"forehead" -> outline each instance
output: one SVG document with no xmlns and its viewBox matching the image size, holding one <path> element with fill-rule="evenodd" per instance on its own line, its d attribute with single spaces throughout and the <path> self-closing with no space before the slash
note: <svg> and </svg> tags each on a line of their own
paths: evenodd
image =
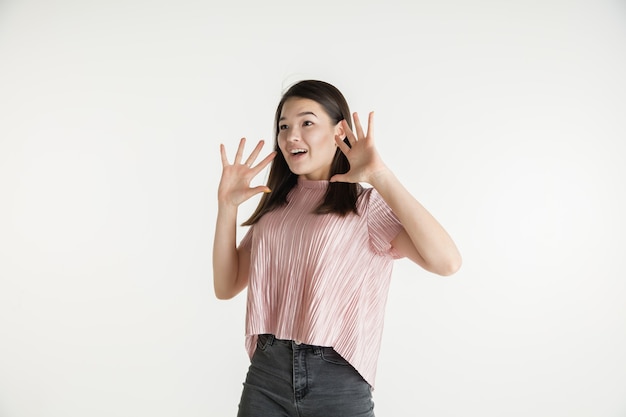
<svg viewBox="0 0 626 417">
<path fill-rule="evenodd" d="M 292 118 L 307 114 L 314 113 L 319 118 L 327 116 L 326 112 L 322 106 L 317 102 L 311 99 L 297 97 L 293 97 L 286 100 L 281 110 L 280 118 Z"/>
</svg>

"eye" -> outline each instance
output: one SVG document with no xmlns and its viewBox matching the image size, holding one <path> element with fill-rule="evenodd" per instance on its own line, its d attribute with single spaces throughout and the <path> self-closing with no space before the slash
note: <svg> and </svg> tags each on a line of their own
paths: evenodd
<svg viewBox="0 0 626 417">
<path fill-rule="evenodd" d="M 279 125 L 279 130 L 286 130 L 288 127 L 288 125 L 284 124 L 283 125 Z"/>
<path fill-rule="evenodd" d="M 313 122 L 311 121 L 306 121 L 302 124 L 305 126 L 312 126 L 313 124 Z"/>
</svg>

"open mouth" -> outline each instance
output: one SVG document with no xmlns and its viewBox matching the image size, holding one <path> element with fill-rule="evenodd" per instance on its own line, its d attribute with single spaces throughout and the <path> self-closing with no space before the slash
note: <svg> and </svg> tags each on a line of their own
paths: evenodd
<svg viewBox="0 0 626 417">
<path fill-rule="evenodd" d="M 299 157 L 307 153 L 308 152 L 306 149 L 296 148 L 298 149 L 293 149 L 289 151 L 290 155 L 294 157 Z"/>
</svg>

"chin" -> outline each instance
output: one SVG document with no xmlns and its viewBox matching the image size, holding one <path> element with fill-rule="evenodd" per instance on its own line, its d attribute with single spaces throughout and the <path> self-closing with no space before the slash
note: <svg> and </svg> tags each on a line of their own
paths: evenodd
<svg viewBox="0 0 626 417">
<path fill-rule="evenodd" d="M 298 169 L 288 165 L 290 171 L 294 174 L 300 176 L 300 175 L 304 175 L 307 173 L 306 171 L 302 169 Z"/>
</svg>

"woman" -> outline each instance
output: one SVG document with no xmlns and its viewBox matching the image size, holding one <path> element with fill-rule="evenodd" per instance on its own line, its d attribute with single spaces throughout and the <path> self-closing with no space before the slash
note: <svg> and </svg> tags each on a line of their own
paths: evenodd
<svg viewBox="0 0 626 417">
<path fill-rule="evenodd" d="M 287 90 L 278 104 L 275 119 L 275 150 L 255 165 L 263 146 L 262 140 L 244 161 L 245 138 L 241 140 L 232 165 L 228 162 L 224 146 L 220 146 L 223 170 L 218 190 L 218 212 L 213 253 L 214 285 L 216 296 L 221 299 L 230 299 L 247 287 L 246 345 L 251 361 L 239 406 L 239 416 L 373 416 L 372 388 L 374 384 L 383 325 L 384 310 L 394 259 L 407 257 L 423 268 L 439 275 L 450 275 L 460 268 L 461 257 L 454 243 L 444 229 L 398 180 L 376 151 L 373 136 L 373 113 L 369 114 L 367 132 L 364 132 L 357 113 L 353 115 L 356 133 L 352 128 L 349 108 L 343 95 L 332 85 L 315 79 L 298 82 Z M 238 205 L 260 192 L 264 193 L 256 210 L 244 224 L 252 226 L 237 248 L 236 229 Z M 251 180 L 271 162 L 267 186 L 250 187 Z"/>
</svg>

